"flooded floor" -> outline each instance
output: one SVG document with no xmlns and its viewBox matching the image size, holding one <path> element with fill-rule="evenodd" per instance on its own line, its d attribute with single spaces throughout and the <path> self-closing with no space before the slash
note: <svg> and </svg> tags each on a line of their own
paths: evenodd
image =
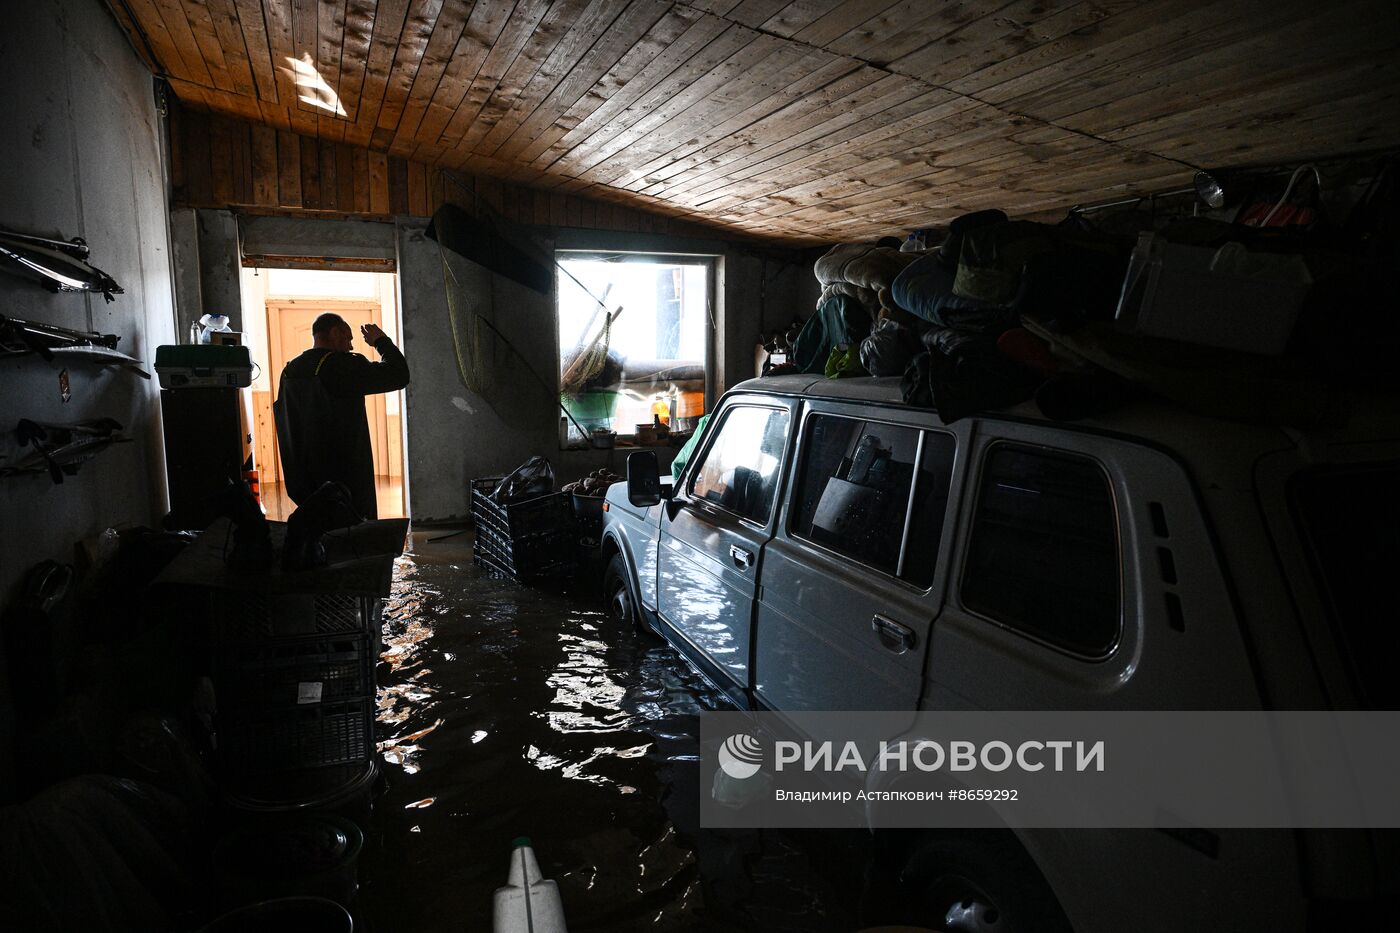
<svg viewBox="0 0 1400 933">
<path fill-rule="evenodd" d="M 832 849 L 859 847 L 860 839 L 849 833 L 707 832 L 698 827 L 698 713 L 727 703 L 674 650 L 655 639 L 610 624 L 597 595 L 583 588 L 549 592 L 489 578 L 471 565 L 469 534 L 433 543 L 427 534 L 414 534 L 412 552 L 399 560 L 384 622 L 386 651 L 379 669 L 378 737 L 388 791 L 378 799 L 360 870 L 358 912 L 373 931 L 469 931 L 490 929 L 492 892 L 504 883 L 513 838 L 529 836 L 545 875 L 558 881 L 570 931 L 736 930 L 793 931 L 853 930 L 860 877 L 832 869 Z"/>
</svg>

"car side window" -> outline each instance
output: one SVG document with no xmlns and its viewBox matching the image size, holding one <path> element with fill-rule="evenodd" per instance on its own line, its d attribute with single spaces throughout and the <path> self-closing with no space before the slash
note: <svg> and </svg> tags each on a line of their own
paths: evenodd
<svg viewBox="0 0 1400 933">
<path fill-rule="evenodd" d="M 813 415 L 808 421 L 804 457 L 794 503 L 793 533 L 892 576 L 897 572 L 920 432 L 913 428 L 829 415 Z"/>
<path fill-rule="evenodd" d="M 1120 631 L 1120 563 L 1114 500 L 1103 468 L 1086 458 L 1009 444 L 999 444 L 990 449 L 982 473 L 961 590 L 964 607 L 1068 651 L 1095 658 L 1109 654 Z"/>
<path fill-rule="evenodd" d="M 766 524 L 773 508 L 788 430 L 789 416 L 787 410 L 735 405 L 725 413 L 715 438 L 696 469 L 690 487 L 690 495 L 762 524 Z"/>
</svg>

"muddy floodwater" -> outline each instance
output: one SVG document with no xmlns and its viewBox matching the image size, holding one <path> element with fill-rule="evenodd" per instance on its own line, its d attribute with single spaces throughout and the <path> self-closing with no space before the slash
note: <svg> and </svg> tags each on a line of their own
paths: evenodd
<svg viewBox="0 0 1400 933">
<path fill-rule="evenodd" d="M 856 844 L 847 833 L 707 832 L 698 827 L 698 714 L 727 703 L 664 642 L 616 627 L 604 616 L 600 598 L 586 586 L 546 591 L 492 579 L 471 566 L 469 535 L 434 543 L 415 533 L 412 552 L 399 560 L 384 622 L 386 648 L 379 670 L 378 739 L 388 791 L 376 801 L 371 830 L 360 864 L 362 921 L 374 931 L 473 931 L 490 929 L 492 892 L 504 883 L 512 839 L 529 836 L 545 875 L 558 881 L 570 930 L 852 930 L 860 880 L 826 866 L 831 848 Z"/>
</svg>

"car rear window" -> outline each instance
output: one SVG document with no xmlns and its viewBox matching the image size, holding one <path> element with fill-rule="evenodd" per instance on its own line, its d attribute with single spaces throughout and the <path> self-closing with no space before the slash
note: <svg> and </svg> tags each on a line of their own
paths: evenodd
<svg viewBox="0 0 1400 933">
<path fill-rule="evenodd" d="M 832 415 L 814 415 L 807 421 L 802 468 L 794 501 L 792 533 L 882 572 L 926 588 L 932 582 L 946 511 L 955 444 L 951 436 L 904 426 Z M 910 515 L 911 488 L 918 464 L 918 479 Z"/>
<path fill-rule="evenodd" d="M 964 607 L 1072 653 L 1099 658 L 1111 652 L 1120 632 L 1120 563 L 1115 508 L 1107 476 L 1098 463 L 1074 455 L 1003 443 L 990 448 L 982 472 L 961 592 Z"/>
<path fill-rule="evenodd" d="M 1396 676 L 1395 665 L 1400 656 L 1400 628 L 1395 621 L 1396 592 L 1391 588 L 1392 577 L 1400 563 L 1400 463 L 1359 467 L 1310 470 L 1294 478 L 1288 490 L 1293 512 L 1302 533 L 1335 632 L 1362 704 L 1374 709 L 1400 709 L 1400 677 Z"/>
</svg>

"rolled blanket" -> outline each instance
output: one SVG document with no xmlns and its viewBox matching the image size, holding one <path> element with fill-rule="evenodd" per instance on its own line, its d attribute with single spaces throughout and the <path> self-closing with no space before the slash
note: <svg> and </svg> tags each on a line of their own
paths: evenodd
<svg viewBox="0 0 1400 933">
<path fill-rule="evenodd" d="M 878 294 L 874 290 L 846 282 L 834 282 L 823 285 L 818 302 L 818 307 L 837 295 L 853 299 L 861 306 L 872 319 L 877 316 L 881 306 Z"/>
<path fill-rule="evenodd" d="M 915 260 L 919 254 L 913 253 L 902 253 L 896 249 L 858 244 L 838 244 L 817 260 L 814 271 L 818 279 L 824 286 L 842 282 L 868 289 L 876 293 L 881 289 L 888 289 L 903 268 Z"/>
</svg>

